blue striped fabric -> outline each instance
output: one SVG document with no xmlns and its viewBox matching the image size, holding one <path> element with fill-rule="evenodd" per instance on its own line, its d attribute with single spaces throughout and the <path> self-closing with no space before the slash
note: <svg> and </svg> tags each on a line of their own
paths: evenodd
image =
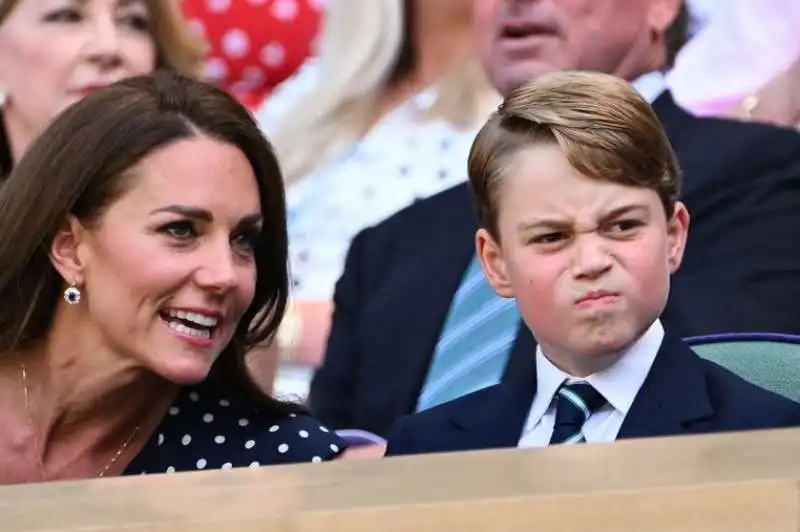
<svg viewBox="0 0 800 532">
<path fill-rule="evenodd" d="M 500 298 L 487 283 L 478 260 L 474 258 L 453 300 L 431 363 L 417 406 L 418 412 L 499 382 L 507 363 L 510 350 L 516 336 L 520 317 L 513 299 Z"/>
</svg>

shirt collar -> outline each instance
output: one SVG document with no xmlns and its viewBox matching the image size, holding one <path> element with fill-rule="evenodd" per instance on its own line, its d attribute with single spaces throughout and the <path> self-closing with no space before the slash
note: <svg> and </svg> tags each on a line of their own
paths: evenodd
<svg viewBox="0 0 800 532">
<path fill-rule="evenodd" d="M 562 371 L 545 357 L 539 345 L 536 352 L 537 390 L 524 431 L 530 431 L 548 410 L 559 387 L 566 381 L 580 381 L 587 382 L 603 395 L 614 409 L 626 415 L 645 380 L 656 357 L 664 336 L 664 328 L 658 319 L 648 329 L 611 367 L 582 379 L 578 379 Z"/>
<path fill-rule="evenodd" d="M 613 407 L 624 415 L 628 413 L 635 398 L 648 375 L 660 347 L 664 336 L 664 330 L 660 321 L 656 320 L 651 326 L 617 361 L 614 365 L 600 372 L 589 376 L 584 380 L 589 383 L 606 398 Z"/>
<path fill-rule="evenodd" d="M 665 91 L 667 87 L 666 78 L 663 72 L 659 71 L 654 71 L 641 76 L 632 82 L 632 85 L 640 94 L 644 98 L 651 104 Z"/>
</svg>

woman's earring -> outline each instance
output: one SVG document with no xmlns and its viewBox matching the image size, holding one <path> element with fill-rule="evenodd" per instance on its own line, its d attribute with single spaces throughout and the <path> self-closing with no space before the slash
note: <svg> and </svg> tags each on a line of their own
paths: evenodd
<svg viewBox="0 0 800 532">
<path fill-rule="evenodd" d="M 66 302 L 71 305 L 76 305 L 80 302 L 81 298 L 81 293 L 79 289 L 73 284 L 65 290 L 63 295 Z"/>
</svg>

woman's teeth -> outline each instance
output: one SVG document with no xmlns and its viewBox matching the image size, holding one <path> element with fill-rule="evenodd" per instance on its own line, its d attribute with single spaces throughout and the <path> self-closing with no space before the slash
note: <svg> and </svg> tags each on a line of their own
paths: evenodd
<svg viewBox="0 0 800 532">
<path fill-rule="evenodd" d="M 211 330 L 207 328 L 202 329 L 198 329 L 191 327 L 179 322 L 172 321 L 168 321 L 167 324 L 169 328 L 179 333 L 204 339 L 210 339 L 211 335 Z"/>
<path fill-rule="evenodd" d="M 179 310 L 168 310 L 167 315 L 171 318 L 175 318 L 193 323 L 205 327 L 215 327 L 218 322 L 217 318 L 196 313 Z"/>
<path fill-rule="evenodd" d="M 218 318 L 188 311 L 170 309 L 163 314 L 163 317 L 170 328 L 178 333 L 204 339 L 210 339 L 213 330 L 219 322 Z"/>
</svg>

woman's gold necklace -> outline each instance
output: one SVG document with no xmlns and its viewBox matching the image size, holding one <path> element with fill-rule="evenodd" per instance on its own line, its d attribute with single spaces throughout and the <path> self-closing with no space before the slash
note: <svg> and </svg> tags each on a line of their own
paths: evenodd
<svg viewBox="0 0 800 532">
<path fill-rule="evenodd" d="M 36 454 L 42 480 L 47 480 L 47 477 L 42 455 L 39 450 L 41 447 L 39 443 L 35 425 L 33 419 L 30 403 L 26 368 L 24 364 L 21 367 L 21 373 L 23 388 L 25 404 L 29 421 L 30 427 L 34 435 L 34 442 L 36 446 Z M 141 428 L 138 424 L 123 444 L 119 447 L 114 455 L 108 462 L 96 475 L 97 478 L 103 478 L 110 468 L 114 465 L 136 436 Z"/>
</svg>

